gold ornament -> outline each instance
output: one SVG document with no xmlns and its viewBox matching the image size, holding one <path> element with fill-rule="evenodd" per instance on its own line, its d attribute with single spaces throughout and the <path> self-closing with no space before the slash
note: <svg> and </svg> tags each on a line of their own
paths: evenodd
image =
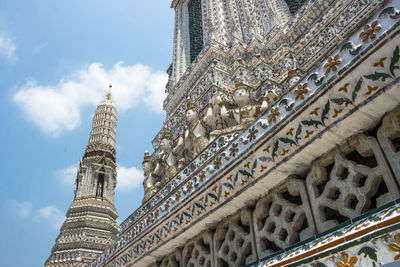
<svg viewBox="0 0 400 267">
<path fill-rule="evenodd" d="M 112 85 L 109 85 L 109 89 L 107 94 L 106 97 L 107 100 L 110 100 L 112 95 L 111 96 L 111 91 Z"/>
</svg>

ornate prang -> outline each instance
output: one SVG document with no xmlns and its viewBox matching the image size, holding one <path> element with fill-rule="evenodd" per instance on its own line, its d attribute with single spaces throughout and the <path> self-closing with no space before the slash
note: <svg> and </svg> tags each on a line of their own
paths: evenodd
<svg viewBox="0 0 400 267">
<path fill-rule="evenodd" d="M 67 212 L 65 220 L 61 228 L 60 233 L 52 250 L 51 255 L 46 262 L 45 266 L 86 266 L 104 250 L 115 242 L 117 234 L 119 230 L 116 221 L 118 214 L 114 206 L 114 192 L 116 185 L 117 166 L 115 162 L 116 155 L 115 146 L 117 119 L 117 113 L 116 106 L 111 101 L 111 95 L 108 91 L 106 99 L 98 105 L 93 119 L 92 128 L 84 156 L 80 162 L 76 180 L 76 186 L 74 200 Z"/>
<path fill-rule="evenodd" d="M 172 0 L 175 13 L 174 57 L 168 72 L 167 96 L 164 102 L 166 117 L 164 126 L 153 140 L 154 153 L 143 160 L 145 196 L 142 205 L 123 222 L 117 242 L 93 262 L 90 266 L 242 266 L 249 263 L 261 267 L 297 265 L 324 266 L 377 266 L 397 259 L 398 244 L 392 240 L 396 235 L 400 213 L 398 198 L 400 194 L 399 128 L 400 116 L 397 111 L 384 115 L 399 106 L 399 79 L 400 59 L 399 38 L 400 0 L 384 1 L 292 0 L 226 0 Z M 113 153 L 104 153 L 105 161 L 112 161 Z M 200 32 L 202 28 L 202 41 L 194 36 Z M 395 248 L 389 252 L 388 244 Z"/>
</svg>

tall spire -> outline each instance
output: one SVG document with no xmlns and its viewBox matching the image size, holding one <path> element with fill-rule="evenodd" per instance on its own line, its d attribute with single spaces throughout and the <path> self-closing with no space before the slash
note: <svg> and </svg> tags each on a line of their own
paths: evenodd
<svg viewBox="0 0 400 267">
<path fill-rule="evenodd" d="M 61 228 L 60 233 L 53 248 L 50 256 L 44 266 L 86 266 L 106 248 L 114 243 L 118 229 L 116 222 L 118 215 L 114 205 L 114 192 L 117 182 L 116 178 L 117 172 L 115 144 L 116 139 L 117 113 L 116 107 L 111 100 L 110 86 L 105 100 L 98 105 L 94 116 L 89 139 L 84 155 L 79 165 L 76 180 L 76 186 L 74 199 L 66 215 L 66 219 Z"/>
<path fill-rule="evenodd" d="M 106 99 L 99 104 L 96 110 L 95 115 L 93 119 L 92 129 L 90 135 L 88 146 L 87 150 L 91 144 L 99 144 L 110 145 L 109 149 L 115 149 L 116 132 L 117 120 L 117 110 L 115 104 L 111 100 L 111 94 L 110 90 L 112 86 L 110 84 L 109 90 L 106 96 Z M 105 152 L 111 152 L 107 148 Z"/>
</svg>

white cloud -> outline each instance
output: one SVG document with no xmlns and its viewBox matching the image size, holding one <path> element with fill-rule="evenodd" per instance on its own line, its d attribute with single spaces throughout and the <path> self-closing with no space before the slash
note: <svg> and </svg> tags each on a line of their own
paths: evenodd
<svg viewBox="0 0 400 267">
<path fill-rule="evenodd" d="M 61 178 L 63 186 L 64 185 L 71 187 L 73 187 L 74 184 L 76 179 L 77 171 L 77 167 L 74 165 L 69 166 L 71 167 L 66 168 L 56 171 L 56 175 L 59 175 Z"/>
<path fill-rule="evenodd" d="M 143 99 L 147 106 L 152 110 L 157 113 L 158 113 L 162 112 L 163 102 L 166 96 L 165 93 L 165 86 L 167 77 L 168 76 L 163 74 L 165 73 L 159 72 L 151 75 L 148 81 L 147 87 L 148 89 L 147 95 Z M 161 85 L 163 85 L 162 87 L 161 89 Z"/>
<path fill-rule="evenodd" d="M 101 63 L 93 63 L 86 69 L 80 70 L 73 75 L 62 79 L 54 86 L 47 86 L 39 85 L 33 81 L 29 82 L 24 86 L 20 88 L 14 96 L 14 100 L 22 109 L 27 117 L 42 130 L 47 134 L 53 136 L 59 135 L 62 131 L 75 129 L 80 123 L 81 111 L 84 107 L 97 105 L 105 96 L 107 85 L 111 83 L 113 86 L 112 92 L 113 100 L 119 111 L 123 111 L 133 108 L 142 102 L 152 111 L 158 113 L 162 113 L 162 102 L 165 97 L 165 85 L 167 81 L 167 74 L 162 72 L 154 72 L 150 67 L 140 64 L 129 66 L 123 64 L 123 62 L 119 62 L 107 71 Z"/>
<path fill-rule="evenodd" d="M 120 166 L 122 167 L 118 167 L 117 180 L 117 190 L 125 192 L 129 191 L 139 186 L 141 186 L 143 179 L 143 172 L 140 170 L 134 167 L 126 168 L 128 167 L 124 167 Z"/>
<path fill-rule="evenodd" d="M 8 58 L 12 58 L 14 55 L 16 48 L 16 46 L 14 42 L 8 37 L 4 34 L 0 34 L 0 55 L 2 55 Z"/>
<path fill-rule="evenodd" d="M 40 222 L 41 219 L 43 219 L 49 223 L 53 227 L 56 229 L 60 228 L 65 219 L 65 215 L 54 205 L 50 205 L 40 209 L 34 209 L 32 202 L 28 201 L 20 202 L 13 199 L 8 201 L 16 210 L 21 217 L 30 219 L 33 221 Z"/>
<path fill-rule="evenodd" d="M 46 206 L 48 207 L 41 208 L 39 211 L 39 215 L 50 223 L 54 228 L 59 229 L 64 221 L 65 219 L 65 217 L 59 209 L 55 206 Z"/>
<path fill-rule="evenodd" d="M 21 217 L 27 217 L 31 214 L 33 206 L 31 202 L 27 201 L 21 202 L 19 202 L 15 200 L 11 200 L 12 205 L 17 209 L 18 213 Z"/>
</svg>

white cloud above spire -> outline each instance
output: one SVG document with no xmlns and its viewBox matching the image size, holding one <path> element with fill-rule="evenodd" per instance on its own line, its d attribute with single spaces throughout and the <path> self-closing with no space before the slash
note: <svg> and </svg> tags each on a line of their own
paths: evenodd
<svg viewBox="0 0 400 267">
<path fill-rule="evenodd" d="M 105 98 L 108 84 L 112 84 L 112 101 L 116 104 L 119 111 L 125 111 L 136 107 L 139 103 L 143 103 L 148 110 L 157 113 L 162 113 L 162 102 L 166 96 L 164 92 L 167 79 L 167 74 L 159 71 L 154 71 L 146 65 L 138 64 L 131 66 L 126 65 L 122 62 L 118 62 L 112 68 L 108 70 L 100 63 L 91 63 L 88 68 L 77 71 L 74 75 L 60 79 L 57 85 L 49 86 L 41 85 L 34 81 L 30 81 L 18 89 L 17 93 L 13 96 L 14 101 L 23 111 L 27 118 L 40 128 L 42 131 L 51 136 L 57 136 L 64 131 L 71 131 L 80 125 L 81 113 L 84 107 L 97 105 L 101 100 Z"/>
</svg>

